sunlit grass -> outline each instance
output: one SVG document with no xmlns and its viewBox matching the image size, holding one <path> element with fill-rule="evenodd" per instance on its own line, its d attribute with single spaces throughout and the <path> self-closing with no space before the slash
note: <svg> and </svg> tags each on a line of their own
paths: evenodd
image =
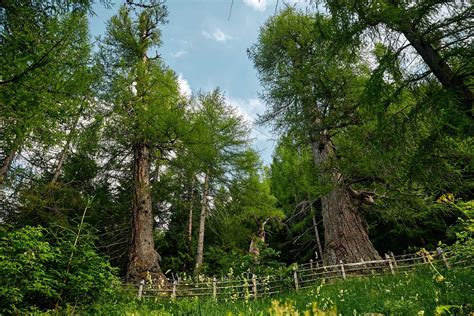
<svg viewBox="0 0 474 316">
<path fill-rule="evenodd" d="M 399 273 L 395 275 L 350 278 L 329 283 L 319 282 L 310 288 L 296 292 L 290 291 L 276 296 L 249 300 L 226 298 L 220 300 L 189 298 L 172 301 L 149 298 L 141 301 L 128 297 L 109 303 L 95 306 L 87 312 L 100 315 L 245 315 L 362 315 L 366 313 L 396 314 L 409 315 L 427 315 L 452 314 L 467 315 L 474 310 L 474 269 L 438 269 L 444 278 L 438 278 L 438 274 L 428 267 L 423 267 L 415 272 Z"/>
</svg>

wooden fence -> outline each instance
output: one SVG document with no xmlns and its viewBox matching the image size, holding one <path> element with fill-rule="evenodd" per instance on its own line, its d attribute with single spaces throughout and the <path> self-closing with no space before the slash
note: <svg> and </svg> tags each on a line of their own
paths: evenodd
<svg viewBox="0 0 474 316">
<path fill-rule="evenodd" d="M 443 265 L 449 268 L 453 265 L 459 265 L 466 261 L 456 261 L 455 256 L 451 257 L 449 252 L 445 252 L 440 248 L 433 252 L 423 251 L 414 254 L 400 255 L 386 254 L 382 260 L 362 261 L 355 263 L 345 263 L 341 261 L 335 265 L 325 266 L 322 261 L 312 261 L 301 265 L 293 264 L 293 269 L 286 273 L 278 275 L 262 276 L 253 274 L 246 277 L 226 277 L 221 278 L 201 276 L 194 279 L 185 280 L 176 276 L 174 280 L 169 280 L 166 286 L 159 287 L 149 284 L 144 279 L 134 288 L 138 293 L 138 299 L 149 297 L 174 299 L 186 297 L 211 297 L 215 299 L 225 298 L 229 299 L 245 299 L 256 298 L 289 291 L 296 291 L 314 286 L 316 282 L 325 282 L 332 279 L 340 279 L 344 280 L 348 278 L 389 274 L 395 274 L 399 272 L 412 270 L 416 267 L 430 265 Z"/>
</svg>

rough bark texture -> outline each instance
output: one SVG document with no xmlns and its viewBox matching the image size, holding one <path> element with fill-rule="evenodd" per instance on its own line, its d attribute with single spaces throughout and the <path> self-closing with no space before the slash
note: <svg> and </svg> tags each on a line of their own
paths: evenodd
<svg viewBox="0 0 474 316">
<path fill-rule="evenodd" d="M 322 202 L 322 213 L 324 228 L 325 245 L 324 256 L 324 262 L 328 265 L 338 264 L 341 259 L 344 263 L 354 262 L 358 262 L 362 259 L 366 260 L 381 259 L 370 240 L 362 218 L 356 206 L 356 202 L 350 192 L 350 188 L 344 184 L 343 178 L 341 174 L 334 170 L 325 169 L 331 176 L 335 184 L 331 192 L 321 198 Z M 325 164 L 334 153 L 334 148 L 328 136 L 323 134 L 318 142 L 312 142 L 314 162 L 323 169 Z"/>
<path fill-rule="evenodd" d="M 142 143 L 134 144 L 133 179 L 133 195 L 132 218 L 132 230 L 131 243 L 129 253 L 129 260 L 127 270 L 127 280 L 131 281 L 146 280 L 150 278 L 159 283 L 163 283 L 166 278 L 162 272 L 159 264 L 160 256 L 154 248 L 153 232 L 154 222 L 151 198 L 149 172 L 150 158 L 150 154 L 148 146 Z"/>
<path fill-rule="evenodd" d="M 199 232 L 197 250 L 196 258 L 195 263 L 195 273 L 199 274 L 202 266 L 203 260 L 204 245 L 205 227 L 205 222 L 207 214 L 207 206 L 208 208 L 207 202 L 209 187 L 209 172 L 206 172 L 204 182 L 204 188 L 203 193 L 201 210 L 200 219 Z"/>
</svg>

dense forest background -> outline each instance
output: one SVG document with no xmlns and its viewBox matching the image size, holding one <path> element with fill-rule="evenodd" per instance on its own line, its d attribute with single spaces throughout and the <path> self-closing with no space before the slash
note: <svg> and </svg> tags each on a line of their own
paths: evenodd
<svg viewBox="0 0 474 316">
<path fill-rule="evenodd" d="M 266 111 L 260 116 L 260 124 L 271 126 L 279 139 L 271 163 L 265 166 L 252 146 L 249 123 L 226 100 L 224 90 L 200 91 L 190 97 L 180 94 L 177 75 L 160 59 L 161 25 L 168 22 L 166 6 L 162 1 L 126 1 L 107 25 L 107 34 L 93 48 L 87 22 L 93 2 L 86 0 L 62 1 L 6 0 L 0 5 L 0 103 L 1 189 L 0 220 L 2 238 L 39 238 L 33 227 L 45 227 L 42 239 L 58 246 L 61 240 L 75 241 L 72 254 L 80 243 L 89 245 L 83 254 L 104 256 L 123 278 L 133 282 L 150 272 L 157 281 L 178 272 L 226 275 L 231 267 L 235 273 L 262 271 L 322 257 L 328 263 L 373 259 L 391 251 L 398 254 L 452 243 L 472 232 L 474 184 L 473 156 L 474 152 L 472 96 L 474 66 L 472 5 L 467 1 L 310 1 L 305 11 L 281 4 L 260 30 L 259 40 L 246 52 L 259 74 Z M 33 247 L 2 244 L 2 259 Z M 69 271 L 73 259 L 65 259 L 62 266 Z"/>
</svg>

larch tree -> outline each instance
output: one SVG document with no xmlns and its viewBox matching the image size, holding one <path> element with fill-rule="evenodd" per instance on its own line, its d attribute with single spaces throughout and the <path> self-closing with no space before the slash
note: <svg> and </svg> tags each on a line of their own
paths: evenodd
<svg viewBox="0 0 474 316">
<path fill-rule="evenodd" d="M 242 118 L 236 112 L 236 110 L 227 104 L 221 92 L 217 89 L 210 93 L 197 95 L 197 109 L 195 122 L 198 141 L 191 146 L 190 150 L 199 163 L 202 177 L 202 190 L 201 205 L 195 265 L 195 273 L 201 272 L 203 263 L 204 253 L 204 243 L 206 223 L 206 218 L 209 213 L 211 193 L 216 190 L 218 185 L 226 182 L 233 173 L 238 172 L 236 167 L 238 162 L 245 158 L 245 150 L 248 145 L 248 128 Z"/>
<path fill-rule="evenodd" d="M 158 26 L 166 22 L 167 11 L 162 1 L 136 2 L 128 1 L 110 21 L 107 28 L 107 35 L 103 42 L 102 53 L 108 86 L 105 100 L 113 105 L 114 111 L 112 116 L 114 120 L 112 129 L 118 132 L 119 142 L 128 146 L 131 155 L 132 191 L 132 234 L 128 253 L 127 280 L 146 279 L 149 274 L 155 282 L 163 283 L 166 279 L 160 267 L 160 257 L 154 246 L 154 217 L 152 205 L 150 168 L 157 149 L 173 150 L 171 144 L 177 140 L 177 123 L 184 113 L 175 73 L 164 65 L 159 55 L 149 56 L 151 50 L 161 45 L 161 32 Z"/>
<path fill-rule="evenodd" d="M 474 28 L 472 16 L 472 4 L 468 1 L 441 1 L 425 0 L 413 2 L 407 1 L 372 0 L 352 1 L 327 0 L 321 1 L 328 9 L 337 27 L 337 35 L 347 42 L 341 41 L 342 45 L 352 44 L 356 47 L 366 45 L 370 38 L 380 41 L 382 37 L 390 48 L 391 62 L 400 59 L 405 66 L 404 72 L 408 72 L 406 84 L 420 81 L 433 76 L 441 85 L 456 101 L 450 110 L 462 114 L 457 118 L 469 118 L 472 125 L 473 113 L 473 100 L 472 83 L 474 72 L 472 64 L 472 38 L 474 34 Z M 413 66 L 420 63 L 420 67 Z M 422 60 L 421 64 L 418 59 Z"/>
<path fill-rule="evenodd" d="M 2 186 L 15 159 L 22 150 L 31 150 L 32 144 L 41 144 L 48 148 L 60 144 L 64 137 L 60 131 L 72 116 L 76 117 L 85 95 L 89 94 L 92 79 L 89 67 L 91 46 L 89 40 L 87 17 L 91 5 L 91 1 L 79 1 L 47 3 L 43 1 L 3 1 L 0 13 L 2 53 L 0 59 L 2 66 L 0 70 L 0 98 L 1 106 L 0 117 L 1 123 L 0 186 Z"/>
<path fill-rule="evenodd" d="M 310 16 L 288 9 L 269 19 L 261 31 L 258 42 L 248 52 L 259 74 L 264 89 L 263 98 L 269 106 L 261 121 L 274 123 L 275 129 L 288 130 L 298 133 L 311 144 L 314 162 L 318 170 L 320 181 L 325 190 L 321 197 L 325 245 L 324 258 L 327 264 L 336 264 L 340 262 L 356 262 L 362 259 L 371 260 L 380 258 L 368 237 L 368 232 L 359 209 L 360 203 L 373 204 L 371 197 L 365 192 L 355 190 L 351 187 L 350 182 L 337 166 L 336 145 L 333 140 L 334 135 L 346 127 L 358 123 L 357 106 L 357 97 L 361 92 L 364 79 L 364 66 L 351 59 L 349 55 L 339 54 L 336 58 L 332 55 L 330 38 L 333 33 L 332 21 L 320 15 Z"/>
</svg>

